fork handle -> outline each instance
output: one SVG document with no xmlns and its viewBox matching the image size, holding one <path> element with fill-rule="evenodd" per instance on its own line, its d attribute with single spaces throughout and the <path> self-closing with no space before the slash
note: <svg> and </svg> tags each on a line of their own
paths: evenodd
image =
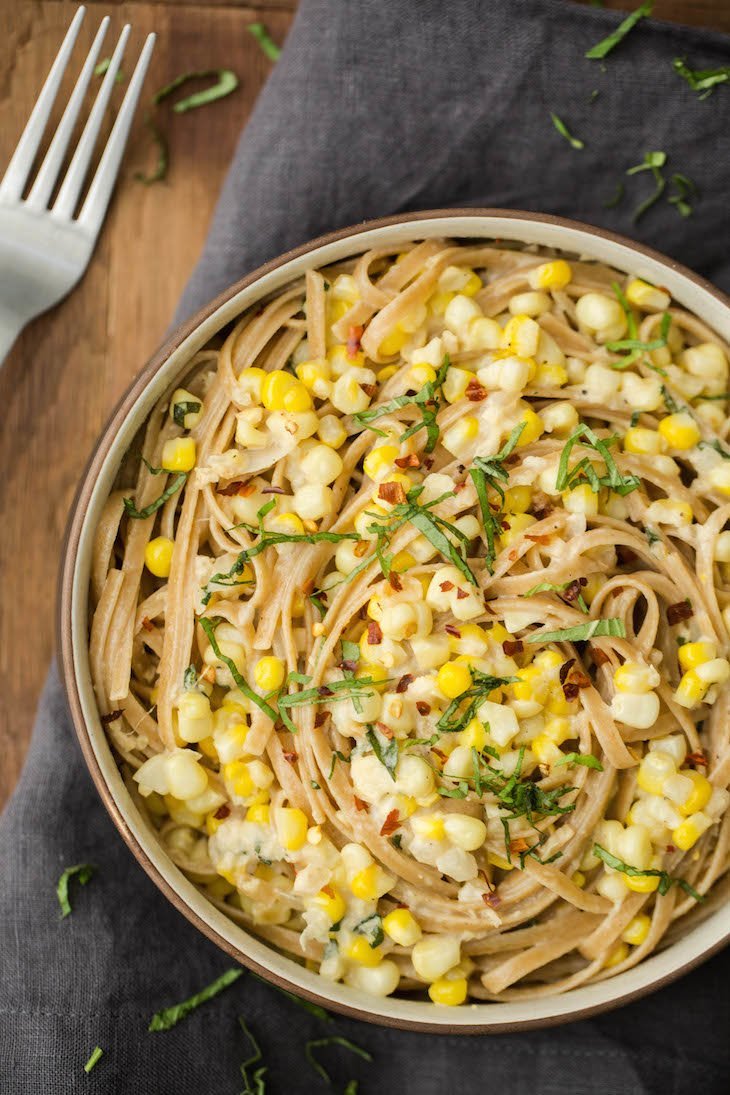
<svg viewBox="0 0 730 1095">
<path fill-rule="evenodd" d="M 25 326 L 26 320 L 20 317 L 0 311 L 0 367 L 10 352 L 19 334 Z"/>
</svg>

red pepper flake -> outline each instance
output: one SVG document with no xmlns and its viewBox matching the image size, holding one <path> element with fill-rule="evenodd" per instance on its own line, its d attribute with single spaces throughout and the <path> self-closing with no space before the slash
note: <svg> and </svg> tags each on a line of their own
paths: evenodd
<svg viewBox="0 0 730 1095">
<path fill-rule="evenodd" d="M 232 481 L 224 487 L 219 487 L 217 493 L 224 496 L 232 496 L 237 495 L 242 492 L 246 485 L 243 481 Z"/>
<path fill-rule="evenodd" d="M 501 899 L 496 892 L 482 893 L 482 899 L 485 905 L 495 910 L 501 903 Z"/>
<path fill-rule="evenodd" d="M 326 884 L 321 887 L 321 892 L 325 893 L 328 897 L 333 898 L 335 895 L 333 888 L 328 884 Z"/>
<path fill-rule="evenodd" d="M 348 358 L 352 359 L 356 357 L 360 349 L 361 340 L 363 333 L 363 325 L 349 325 L 348 334 L 346 344 L 346 353 Z"/>
<path fill-rule="evenodd" d="M 354 803 L 355 807 L 358 812 L 368 811 L 368 806 L 366 802 L 356 796 L 353 796 Z"/>
<path fill-rule="evenodd" d="M 443 592 L 447 592 L 451 591 L 454 587 L 454 583 L 450 581 L 445 581 L 440 583 L 440 588 Z"/>
<path fill-rule="evenodd" d="M 377 392 L 377 385 L 373 384 L 365 383 L 360 383 L 359 386 L 364 393 L 370 398 L 373 398 Z"/>
<path fill-rule="evenodd" d="M 523 640 L 504 640 L 502 644 L 503 652 L 508 656 L 512 656 L 519 653 L 523 653 L 524 647 Z"/>
<path fill-rule="evenodd" d="M 466 488 L 467 484 L 467 480 L 463 480 L 455 485 L 454 490 L 454 494 L 458 494 L 462 492 Z"/>
<path fill-rule="evenodd" d="M 357 669 L 358 662 L 345 659 L 339 663 L 338 668 L 351 672 L 353 672 Z"/>
<path fill-rule="evenodd" d="M 435 754 L 443 764 L 447 762 L 448 756 L 444 752 L 439 749 L 435 747 L 431 747 L 431 752 Z"/>
<path fill-rule="evenodd" d="M 667 611 L 667 623 L 671 626 L 688 619 L 694 615 L 694 611 L 688 600 L 685 600 L 668 606 Z"/>
<path fill-rule="evenodd" d="M 485 399 L 487 395 L 487 391 L 477 379 L 473 377 L 474 378 L 470 379 L 465 392 L 466 398 L 470 401 L 475 402 L 479 402 Z"/>
<path fill-rule="evenodd" d="M 669 855 L 670 854 L 676 851 L 676 847 L 672 844 L 668 844 L 666 847 L 666 851 Z"/>
<path fill-rule="evenodd" d="M 414 679 L 414 676 L 410 674 L 404 674 L 398 681 L 396 685 L 395 692 L 399 694 L 406 692 L 408 688 Z"/>
<path fill-rule="evenodd" d="M 575 602 L 581 594 L 582 588 L 587 585 L 587 578 L 581 577 L 570 582 L 570 584 L 562 591 L 562 598 L 569 603 Z"/>
<path fill-rule="evenodd" d="M 562 664 L 559 673 L 559 680 L 561 684 L 564 684 L 572 667 L 575 662 L 576 658 L 570 658 Z"/>
<path fill-rule="evenodd" d="M 142 618 L 141 624 L 144 630 L 151 632 L 155 630 L 155 626 L 149 618 L 146 616 Z"/>
<path fill-rule="evenodd" d="M 330 717 L 330 711 L 320 711 L 316 713 L 314 721 L 314 727 L 318 728 L 325 724 Z"/>
<path fill-rule="evenodd" d="M 386 724 L 378 721 L 375 725 L 380 732 L 386 739 L 391 740 L 394 735 L 393 729 Z"/>
<path fill-rule="evenodd" d="M 458 587 L 456 592 L 457 600 L 464 599 L 468 598 L 468 592 L 462 588 Z"/>
<path fill-rule="evenodd" d="M 417 701 L 415 706 L 419 714 L 423 716 L 427 716 L 431 710 L 431 706 L 428 702 L 424 701 Z"/>
<path fill-rule="evenodd" d="M 361 558 L 365 556 L 370 547 L 369 541 L 363 540 L 356 544 L 354 548 L 354 553 L 357 558 Z"/>
<path fill-rule="evenodd" d="M 528 851 L 530 847 L 529 842 L 524 837 L 520 837 L 510 841 L 510 853 L 519 855 L 520 853 Z"/>
<path fill-rule="evenodd" d="M 456 625 L 450 624 L 445 624 L 444 631 L 451 636 L 457 638 L 461 638 L 461 632 Z"/>
<path fill-rule="evenodd" d="M 541 493 L 533 497 L 532 508 L 533 515 L 539 520 L 544 519 L 552 513 L 554 508 L 547 495 Z"/>
<path fill-rule="evenodd" d="M 100 721 L 103 726 L 107 726 L 121 717 L 124 713 L 123 709 L 117 709 L 101 716 Z"/>
<path fill-rule="evenodd" d="M 418 468 L 420 465 L 420 457 L 414 452 L 403 457 L 395 458 L 394 464 L 401 469 L 414 468 Z"/>
<path fill-rule="evenodd" d="M 600 667 L 610 661 L 610 657 L 602 648 L 591 646 L 589 649 L 595 665 Z"/>
<path fill-rule="evenodd" d="M 579 685 L 569 681 L 563 685 L 563 691 L 566 701 L 572 701 L 577 698 L 579 691 Z"/>
<path fill-rule="evenodd" d="M 380 830 L 380 836 L 388 836 L 395 832 L 399 828 L 401 823 L 399 814 L 397 809 L 393 809 L 388 814 Z"/>
<path fill-rule="evenodd" d="M 394 505 L 403 504 L 407 501 L 406 493 L 402 484 L 397 482 L 386 482 L 379 485 L 378 494 L 379 499 L 385 500 L 387 502 Z"/>
<path fill-rule="evenodd" d="M 220 805 L 214 813 L 214 817 L 219 820 L 222 820 L 229 816 L 231 812 L 231 807 L 225 803 Z"/>
<path fill-rule="evenodd" d="M 398 592 L 402 591 L 403 586 L 401 581 L 399 577 L 395 572 L 391 572 L 389 576 L 389 584 L 394 591 Z"/>
<path fill-rule="evenodd" d="M 298 755 L 296 751 L 283 751 L 283 756 L 286 761 L 291 764 L 296 763 L 298 759 Z"/>
<path fill-rule="evenodd" d="M 284 495 L 287 493 L 285 489 L 280 487 L 273 486 L 269 486 L 262 489 L 261 491 L 262 495 L 272 494 L 279 495 Z"/>
<path fill-rule="evenodd" d="M 434 458 L 429 456 L 423 459 L 423 466 L 427 469 L 425 470 L 430 470 L 433 466 L 434 462 Z"/>
<path fill-rule="evenodd" d="M 379 645 L 382 641 L 383 637 L 381 628 L 377 621 L 372 620 L 368 622 L 367 629 L 367 644 L 372 645 Z"/>
<path fill-rule="evenodd" d="M 699 766 L 706 767 L 708 763 L 707 758 L 704 752 L 700 750 L 687 754 L 685 759 L 687 764 L 694 768 Z"/>
<path fill-rule="evenodd" d="M 545 534 L 535 534 L 525 533 L 525 538 L 535 543 L 545 545 L 549 544 L 553 537 L 553 533 Z"/>
</svg>

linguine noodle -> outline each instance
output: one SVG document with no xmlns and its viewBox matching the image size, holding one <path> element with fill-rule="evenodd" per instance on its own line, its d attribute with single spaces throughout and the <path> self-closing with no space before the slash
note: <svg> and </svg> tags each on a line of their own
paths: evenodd
<svg viewBox="0 0 730 1095">
<path fill-rule="evenodd" d="M 333 979 L 380 996 L 426 989 L 437 1005 L 557 993 L 628 969 L 687 929 L 730 864 L 730 696 L 730 446 L 727 442 L 728 348 L 698 318 L 673 303 L 666 291 L 593 262 L 491 245 L 428 240 L 316 271 L 241 317 L 226 336 L 194 357 L 179 387 L 154 408 L 98 523 L 92 568 L 91 668 L 99 709 L 132 794 L 174 861 L 220 909 L 277 948 Z"/>
</svg>

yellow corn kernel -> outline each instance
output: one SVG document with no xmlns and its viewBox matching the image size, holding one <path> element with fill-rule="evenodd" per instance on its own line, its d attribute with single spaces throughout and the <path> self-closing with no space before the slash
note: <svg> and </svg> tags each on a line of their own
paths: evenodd
<svg viewBox="0 0 730 1095">
<path fill-rule="evenodd" d="M 514 513 L 525 513 L 529 510 L 532 500 L 532 487 L 525 485 L 521 485 L 510 488 L 505 491 L 504 510 Z"/>
<path fill-rule="evenodd" d="M 374 687 L 384 683 L 388 680 L 388 672 L 382 665 L 374 664 L 370 664 L 366 662 L 360 662 L 355 673 L 356 679 L 367 679 L 373 682 Z M 367 644 L 364 649 L 367 653 Z M 364 635 L 367 637 L 367 630 Z"/>
<path fill-rule="evenodd" d="M 556 651 L 552 650 L 543 650 L 536 655 L 533 661 L 532 665 L 543 673 L 548 674 L 560 668 L 565 659 Z"/>
<path fill-rule="evenodd" d="M 312 400 L 304 384 L 289 373 L 282 370 L 274 370 L 267 373 L 262 385 L 262 401 L 267 410 L 278 411 L 286 410 L 293 413 L 312 409 Z"/>
<path fill-rule="evenodd" d="M 546 720 L 544 725 L 543 734 L 557 745 L 561 745 L 566 741 L 575 736 L 575 731 L 572 729 L 570 720 L 563 715 L 557 715 Z"/>
<path fill-rule="evenodd" d="M 390 366 L 385 366 L 378 370 L 377 377 L 378 382 L 382 384 L 393 377 L 398 371 L 398 367 L 395 365 L 388 365 Z"/>
<path fill-rule="evenodd" d="M 519 671 L 518 679 L 510 686 L 515 699 L 523 701 L 538 700 L 542 705 L 547 693 L 547 687 L 542 679 L 542 674 L 539 668 L 533 665 L 529 665 Z"/>
<path fill-rule="evenodd" d="M 717 656 L 717 647 L 715 643 L 708 641 L 698 641 L 683 644 L 678 651 L 678 658 L 681 668 L 685 671 L 692 669 L 709 661 L 714 660 Z"/>
<path fill-rule="evenodd" d="M 346 957 L 360 965 L 372 968 L 380 964 L 382 957 L 382 951 L 376 947 L 372 947 L 364 936 L 359 935 L 352 938 L 350 942 L 342 949 Z"/>
<path fill-rule="evenodd" d="M 378 876 L 378 869 L 377 865 L 373 863 L 356 874 L 352 879 L 350 884 L 353 894 L 357 897 L 363 900 L 375 900 L 379 896 L 377 884 Z"/>
<path fill-rule="evenodd" d="M 453 292 L 437 292 L 430 297 L 427 303 L 433 315 L 438 316 L 442 316 L 445 312 L 449 304 L 456 294 Z"/>
<path fill-rule="evenodd" d="M 534 379 L 535 386 L 540 387 L 558 388 L 567 384 L 569 379 L 567 371 L 563 365 L 551 363 L 541 363 L 537 367 Z"/>
<path fill-rule="evenodd" d="M 507 547 L 516 542 L 529 527 L 536 522 L 536 518 L 527 513 L 516 513 L 505 512 L 503 516 L 504 523 L 510 527 L 503 528 L 500 538 L 501 547 Z"/>
<path fill-rule="evenodd" d="M 629 952 L 628 946 L 625 942 L 621 942 L 608 954 L 603 963 L 603 968 L 612 968 L 620 964 L 628 958 Z"/>
<path fill-rule="evenodd" d="M 412 946 L 422 937 L 422 931 L 420 926 L 409 909 L 399 908 L 394 910 L 383 918 L 383 928 L 386 934 L 397 944 L 401 946 Z"/>
<path fill-rule="evenodd" d="M 203 755 L 216 762 L 218 762 L 219 758 L 213 737 L 208 737 L 198 742 L 197 741 L 196 746 Z"/>
<path fill-rule="evenodd" d="M 206 884 L 206 892 L 212 897 L 221 900 L 228 896 L 235 891 L 236 887 L 225 879 L 220 877 Z"/>
<path fill-rule="evenodd" d="M 267 692 L 280 688 L 284 681 L 286 673 L 285 665 L 282 659 L 272 656 L 266 656 L 258 660 L 254 669 L 254 679 L 257 686 Z"/>
<path fill-rule="evenodd" d="M 554 765 L 563 755 L 561 751 L 553 741 L 545 735 L 541 734 L 536 737 L 530 744 L 530 748 L 540 764 L 550 766 Z"/>
<path fill-rule="evenodd" d="M 442 841 L 445 837 L 445 828 L 443 819 L 439 814 L 415 815 L 411 820 L 411 826 L 416 835 L 423 839 L 437 841 Z"/>
<path fill-rule="evenodd" d="M 241 798 L 246 798 L 254 792 L 255 786 L 247 764 L 241 760 L 235 760 L 224 764 L 222 771 L 224 780 L 229 787 L 232 794 Z"/>
<path fill-rule="evenodd" d="M 462 977 L 451 980 L 445 978 L 441 978 L 431 984 L 428 989 L 428 995 L 434 1003 L 446 1006 L 457 1006 L 463 1004 L 466 998 L 468 989 L 467 979 Z"/>
<path fill-rule="evenodd" d="M 679 807 L 680 811 L 685 817 L 703 810 L 711 798 L 713 790 L 712 785 L 708 779 L 699 772 L 692 769 L 683 769 L 680 774 L 692 780 L 693 787 L 687 798 Z"/>
<path fill-rule="evenodd" d="M 224 869 L 218 869 L 217 873 L 231 886 L 235 889 L 237 888 L 236 883 L 235 875 L 233 871 Z"/>
<path fill-rule="evenodd" d="M 463 693 L 471 686 L 472 680 L 468 665 L 455 662 L 448 662 L 439 669 L 437 676 L 437 684 L 442 693 L 449 699 L 454 699 Z"/>
<path fill-rule="evenodd" d="M 541 418 L 526 404 L 520 405 L 521 415 L 517 425 L 524 423 L 524 427 L 517 443 L 517 447 L 523 447 L 530 444 L 538 439 L 543 432 L 544 428 Z"/>
<path fill-rule="evenodd" d="M 619 691 L 634 694 L 642 694 L 651 690 L 658 681 L 656 672 L 652 667 L 636 662 L 627 661 L 616 669 L 614 673 L 614 686 Z"/>
<path fill-rule="evenodd" d="M 570 266 L 565 260 L 558 259 L 540 265 L 529 272 L 527 278 L 531 288 L 536 289 L 559 290 L 565 288 L 572 279 L 572 270 Z"/>
<path fill-rule="evenodd" d="M 582 483 L 563 494 L 563 504 L 565 509 L 572 513 L 582 514 L 586 516 L 595 516 L 598 512 L 598 496 L 587 483 Z"/>
<path fill-rule="evenodd" d="M 638 307 L 648 311 L 664 311 L 670 306 L 671 298 L 667 291 L 662 290 L 639 278 L 634 278 L 628 284 L 625 291 L 627 300 Z"/>
<path fill-rule="evenodd" d="M 412 384 L 420 389 L 426 384 L 436 380 L 436 370 L 428 363 L 415 363 L 410 368 L 407 375 Z"/>
<path fill-rule="evenodd" d="M 395 554 L 391 562 L 391 570 L 397 573 L 402 573 L 416 565 L 416 559 L 407 551 L 403 550 Z"/>
<path fill-rule="evenodd" d="M 296 375 L 308 391 L 321 398 L 326 398 L 330 391 L 331 369 L 327 359 L 313 359 L 300 363 L 296 368 Z"/>
<path fill-rule="evenodd" d="M 647 875 L 642 875 L 632 876 L 624 875 L 624 880 L 627 886 L 631 891 L 644 894 L 654 892 L 658 887 L 660 880 L 659 876 Z"/>
<path fill-rule="evenodd" d="M 578 870 L 576 870 L 571 877 L 571 880 L 575 886 L 582 889 L 585 885 L 586 881 L 586 877 L 584 873 Z"/>
<path fill-rule="evenodd" d="M 181 437 L 166 441 L 163 446 L 161 460 L 161 467 L 168 471 L 179 473 L 191 471 L 196 462 L 196 444 L 194 439 L 190 437 Z"/>
<path fill-rule="evenodd" d="M 575 708 L 575 701 L 568 700 L 565 696 L 562 688 L 558 685 L 551 688 L 545 703 L 545 708 L 548 713 L 555 716 L 565 716 L 574 712 Z"/>
<path fill-rule="evenodd" d="M 168 577 L 170 573 L 172 557 L 174 546 L 174 541 L 166 537 L 161 536 L 153 539 L 146 545 L 144 554 L 145 564 L 148 570 L 157 577 L 162 578 Z"/>
<path fill-rule="evenodd" d="M 328 302 L 328 315 L 331 324 L 334 324 L 344 317 L 350 309 L 354 301 L 352 299 L 335 297 Z"/>
<path fill-rule="evenodd" d="M 682 851 L 690 849 L 711 825 L 710 819 L 703 812 L 699 811 L 688 817 L 676 828 L 672 832 L 672 843 Z"/>
<path fill-rule="evenodd" d="M 684 673 L 674 694 L 675 701 L 685 708 L 693 708 L 702 702 L 709 686 L 697 674 L 696 669 L 690 669 Z"/>
<path fill-rule="evenodd" d="M 405 344 L 408 338 L 408 334 L 399 327 L 401 326 L 396 326 L 383 340 L 380 345 L 378 352 L 381 357 L 388 357 L 399 353 Z"/>
<path fill-rule="evenodd" d="M 315 904 L 324 911 L 332 923 L 335 924 L 339 922 L 345 914 L 346 910 L 346 904 L 344 899 L 338 890 L 331 886 L 327 886 L 327 888 L 320 891 L 313 899 Z"/>
<path fill-rule="evenodd" d="M 459 419 L 443 434 L 442 441 L 447 450 L 454 455 L 458 455 L 461 449 L 477 438 L 479 431 L 479 421 L 475 415 L 465 415 Z"/>
<path fill-rule="evenodd" d="M 504 328 L 502 338 L 502 345 L 504 349 L 509 349 L 519 357 L 533 358 L 537 351 L 540 332 L 540 328 L 534 319 L 526 315 L 515 315 L 510 318 Z"/>
<path fill-rule="evenodd" d="M 212 811 L 205 816 L 205 826 L 207 834 L 211 836 L 214 834 L 225 819 L 216 817 L 216 812 Z"/>
<path fill-rule="evenodd" d="M 637 782 L 640 789 L 650 794 L 658 795 L 662 793 L 665 781 L 676 773 L 676 766 L 674 760 L 668 753 L 658 750 L 652 750 L 643 757 L 637 773 Z"/>
<path fill-rule="evenodd" d="M 246 820 L 253 823 L 264 825 L 270 824 L 270 805 L 267 803 L 256 803 L 247 809 L 246 816 Z"/>
<path fill-rule="evenodd" d="M 334 449 L 340 448 L 347 438 L 347 434 L 341 421 L 336 415 L 325 415 L 320 419 L 317 431 L 317 435 L 320 441 L 325 444 Z"/>
<path fill-rule="evenodd" d="M 251 398 L 254 403 L 261 403 L 262 384 L 266 376 L 265 370 L 257 367 L 249 367 L 242 370 L 238 377 L 238 383 Z"/>
<path fill-rule="evenodd" d="M 307 815 L 300 809 L 296 807 L 280 807 L 276 813 L 276 827 L 280 842 L 286 850 L 295 851 L 303 847 L 306 841 L 308 825 Z"/>
<path fill-rule="evenodd" d="M 637 426 L 627 429 L 623 441 L 623 447 L 626 452 L 637 454 L 659 454 L 665 449 L 664 439 L 659 432 L 646 428 Z"/>
<path fill-rule="evenodd" d="M 700 431 L 694 419 L 685 411 L 669 415 L 660 421 L 658 431 L 671 449 L 687 450 L 696 446 L 701 437 Z"/>
<path fill-rule="evenodd" d="M 305 529 L 302 520 L 297 514 L 291 513 L 282 513 L 268 519 L 266 524 L 267 530 L 282 533 L 289 535 L 304 535 Z"/>
<path fill-rule="evenodd" d="M 507 859 L 497 854 L 490 851 L 487 855 L 488 862 L 499 869 L 505 871 L 510 871 L 514 869 L 514 863 L 510 863 Z"/>
<path fill-rule="evenodd" d="M 645 914 L 640 914 L 633 918 L 624 930 L 621 937 L 622 941 L 633 946 L 637 946 L 644 942 L 647 936 L 651 926 L 651 918 Z"/>
<path fill-rule="evenodd" d="M 383 444 L 370 451 L 365 457 L 363 463 L 363 470 L 374 482 L 379 482 L 392 472 L 395 460 L 399 455 L 399 447 L 393 444 Z"/>
<path fill-rule="evenodd" d="M 470 271 L 468 279 L 459 291 L 463 295 L 470 297 L 475 296 L 484 285 L 478 275 L 473 271 Z"/>
<path fill-rule="evenodd" d="M 469 749 L 474 748 L 480 753 L 488 742 L 488 736 L 485 728 L 478 718 L 473 718 L 458 736 L 459 744 Z"/>
</svg>

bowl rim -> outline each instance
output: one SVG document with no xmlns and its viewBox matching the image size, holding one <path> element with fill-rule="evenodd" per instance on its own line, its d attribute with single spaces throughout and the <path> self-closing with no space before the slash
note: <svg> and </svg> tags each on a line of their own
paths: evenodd
<svg viewBox="0 0 730 1095">
<path fill-rule="evenodd" d="M 730 298 L 711 283 L 663 253 L 610 230 L 555 215 L 511 209 L 470 207 L 417 211 L 368 220 L 321 235 L 266 262 L 216 295 L 170 333 L 129 385 L 110 414 L 92 450 L 71 504 L 61 551 L 56 614 L 56 634 L 60 676 L 83 757 L 101 799 L 117 830 L 142 868 L 170 903 L 226 954 L 278 988 L 283 989 L 344 1016 L 392 1028 L 432 1033 L 464 1034 L 507 1033 L 573 1022 L 613 1010 L 666 986 L 719 952 L 730 940 L 730 927 L 708 946 L 659 976 L 621 992 L 621 974 L 607 982 L 618 988 L 608 999 L 551 1014 L 506 1020 L 484 1019 L 466 1023 L 442 1022 L 370 1012 L 365 997 L 358 994 L 364 1005 L 334 999 L 309 985 L 300 984 L 266 966 L 223 936 L 215 927 L 200 915 L 163 875 L 134 834 L 103 773 L 83 710 L 73 640 L 74 583 L 85 518 L 98 474 L 112 446 L 118 430 L 150 382 L 175 350 L 221 307 L 270 273 L 327 245 L 393 226 L 413 226 L 416 235 L 419 222 L 441 220 L 446 230 L 449 221 L 464 219 L 530 222 L 578 232 L 627 249 L 665 267 L 713 297 L 730 315 Z M 505 1007 L 498 1002 L 478 1002 L 470 1008 Z M 569 1000 L 570 993 L 549 999 Z M 244 928 L 240 929 L 256 941 L 256 937 Z M 269 950 L 278 953 L 265 942 L 258 940 Z M 651 956 L 635 968 L 645 967 Z"/>
</svg>

